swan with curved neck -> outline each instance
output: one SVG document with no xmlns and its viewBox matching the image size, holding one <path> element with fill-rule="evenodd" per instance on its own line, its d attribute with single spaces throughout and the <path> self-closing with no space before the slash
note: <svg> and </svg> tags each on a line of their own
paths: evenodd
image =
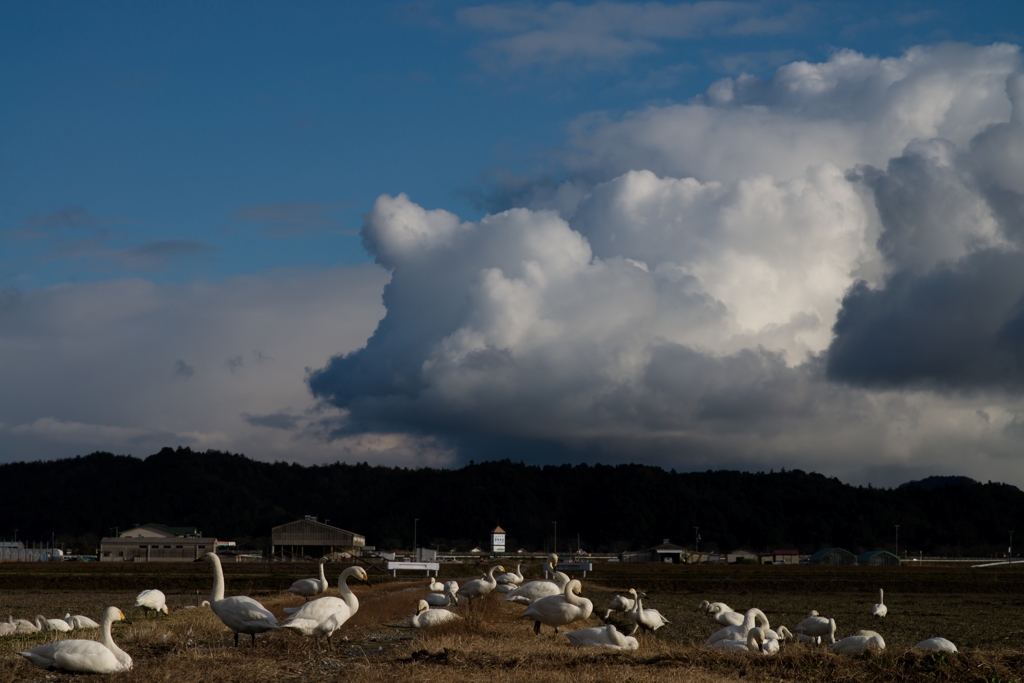
<svg viewBox="0 0 1024 683">
<path fill-rule="evenodd" d="M 609 602 L 605 614 L 602 618 L 606 622 L 613 612 L 621 612 L 628 613 L 632 611 L 635 605 L 635 600 L 629 597 L 620 595 L 615 595 Z"/>
<path fill-rule="evenodd" d="M 885 617 L 887 614 L 887 607 L 884 603 L 884 591 L 880 587 L 879 592 L 879 603 L 872 606 L 872 615 L 876 617 Z"/>
<path fill-rule="evenodd" d="M 485 578 L 475 579 L 467 582 L 458 590 L 457 594 L 460 598 L 464 597 L 469 599 L 471 605 L 474 598 L 481 597 L 489 593 L 495 589 L 497 585 L 497 581 L 495 577 L 495 572 L 503 572 L 506 570 L 500 565 L 496 565 L 490 569 Z"/>
<path fill-rule="evenodd" d="M 42 615 L 36 615 L 34 621 L 37 627 L 40 631 L 49 632 L 53 631 L 64 632 L 72 631 L 72 626 L 62 619 L 49 619 Z"/>
<path fill-rule="evenodd" d="M 333 616 L 336 622 L 335 630 L 359 610 L 359 600 L 348 586 L 347 581 L 351 578 L 370 586 L 368 576 L 362 567 L 352 566 L 341 572 L 338 583 L 340 598 L 329 596 L 310 601 L 289 616 L 281 627 L 304 636 L 318 638 L 317 631 L 318 626 Z"/>
<path fill-rule="evenodd" d="M 558 627 L 566 625 L 575 621 L 589 618 L 593 610 L 593 604 L 589 599 L 581 597 L 582 587 L 580 580 L 571 580 L 565 587 L 562 595 L 550 596 L 536 600 L 522 613 L 521 617 L 535 620 L 534 632 L 539 635 L 542 623 L 554 627 L 555 633 L 558 634 Z"/>
<path fill-rule="evenodd" d="M 70 613 L 66 613 L 63 620 L 71 625 L 73 629 L 80 630 L 85 630 L 89 629 L 100 628 L 100 624 L 90 618 L 83 615 L 71 615 Z"/>
<path fill-rule="evenodd" d="M 732 625 L 724 627 L 711 635 L 705 644 L 710 646 L 719 641 L 724 640 L 733 640 L 742 641 L 746 639 L 750 630 L 756 627 L 759 621 L 762 625 L 758 628 L 767 629 L 771 627 L 767 618 L 761 610 L 757 608 L 751 608 L 744 614 L 744 618 L 742 623 L 738 625 Z"/>
<path fill-rule="evenodd" d="M 224 597 L 225 582 L 220 559 L 215 553 L 208 553 L 203 557 L 211 565 L 214 575 L 214 581 L 210 601 L 211 609 L 234 634 L 235 645 L 237 648 L 239 633 L 250 634 L 254 647 L 256 634 L 279 628 L 276 617 L 259 602 L 247 596 Z"/>
<path fill-rule="evenodd" d="M 640 628 L 653 631 L 669 623 L 657 610 L 643 608 L 641 595 L 634 589 L 630 589 L 630 594 L 635 600 L 634 609 L 629 613 L 634 623 L 634 628 L 630 635 L 634 637 L 636 633 Z"/>
<path fill-rule="evenodd" d="M 505 573 L 497 577 L 498 584 L 507 584 L 518 585 L 525 579 L 521 572 L 521 563 L 518 563 L 515 572 L 511 572 Z"/>
<path fill-rule="evenodd" d="M 614 625 L 609 624 L 602 627 L 595 627 L 575 630 L 564 634 L 575 647 L 600 647 L 620 651 L 638 650 L 638 640 L 634 637 L 621 634 Z"/>
<path fill-rule="evenodd" d="M 763 652 L 763 644 L 765 640 L 763 630 L 757 627 L 749 629 L 744 639 L 735 640 L 733 639 L 724 639 L 716 641 L 713 643 L 705 643 L 705 647 L 718 650 L 727 653 L 750 653 L 759 654 Z"/>
<path fill-rule="evenodd" d="M 313 597 L 326 592 L 328 584 L 325 574 L 324 565 L 328 561 L 327 557 L 321 557 L 318 562 L 319 578 L 309 578 L 296 580 L 288 589 L 288 592 L 304 597 L 307 602 Z"/>
<path fill-rule="evenodd" d="M 111 625 L 118 620 L 131 623 L 117 607 L 108 607 L 101 622 L 102 641 L 84 640 L 62 640 L 28 649 L 18 653 L 36 666 L 45 669 L 57 669 L 66 671 L 86 673 L 112 673 L 132 669 L 132 658 L 114 643 L 111 633 Z"/>
</svg>

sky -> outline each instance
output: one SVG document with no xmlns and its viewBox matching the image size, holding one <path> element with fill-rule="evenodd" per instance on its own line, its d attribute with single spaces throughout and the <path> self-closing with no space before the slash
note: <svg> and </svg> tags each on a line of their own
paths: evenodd
<svg viewBox="0 0 1024 683">
<path fill-rule="evenodd" d="M 143 457 L 165 446 L 225 450 L 264 460 L 453 467 L 498 457 L 531 463 L 640 462 L 678 470 L 799 468 L 877 487 L 948 473 L 1024 485 L 1024 28 L 1015 2 L 547 2 L 481 3 L 436 1 L 404 3 L 4 2 L 0 11 L 0 462 L 70 457 L 100 450 Z"/>
</svg>

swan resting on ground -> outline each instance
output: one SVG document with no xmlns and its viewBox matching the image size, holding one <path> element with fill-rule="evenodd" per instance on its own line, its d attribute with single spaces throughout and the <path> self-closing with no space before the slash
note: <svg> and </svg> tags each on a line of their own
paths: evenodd
<svg viewBox="0 0 1024 683">
<path fill-rule="evenodd" d="M 950 641 L 941 637 L 934 637 L 922 641 L 915 645 L 911 650 L 932 651 L 958 652 L 957 647 Z"/>
<path fill-rule="evenodd" d="M 518 563 L 515 572 L 507 572 L 495 578 L 499 584 L 509 584 L 518 585 L 525 579 L 521 572 L 521 563 Z"/>
<path fill-rule="evenodd" d="M 760 654 L 762 651 L 762 646 L 764 642 L 764 634 L 761 628 L 754 627 L 747 630 L 745 639 L 736 640 L 734 639 L 722 639 L 712 642 L 705 643 L 705 647 L 727 653 L 741 653 L 745 654 L 749 653 Z"/>
<path fill-rule="evenodd" d="M 446 609 L 431 609 L 426 600 L 420 600 L 417 607 L 417 612 L 410 620 L 411 625 L 415 628 L 428 628 L 447 623 L 462 618 Z"/>
<path fill-rule="evenodd" d="M 861 654 L 869 650 L 880 652 L 885 649 L 885 644 L 883 638 L 876 633 L 872 635 L 854 635 L 843 638 L 830 645 L 830 649 L 834 652 L 842 654 Z"/>
<path fill-rule="evenodd" d="M 445 591 L 445 584 L 440 583 L 442 582 L 437 581 L 436 577 L 432 578 L 428 577 L 428 590 L 432 592 L 436 592 L 440 593 Z"/>
<path fill-rule="evenodd" d="M 630 635 L 634 637 L 636 633 L 640 628 L 653 631 L 669 623 L 657 610 L 651 609 L 644 609 L 642 605 L 642 596 L 634 589 L 630 589 L 630 593 L 633 597 L 635 601 L 633 610 L 629 613 L 634 623 L 634 628 Z"/>
<path fill-rule="evenodd" d="M 105 674 L 128 670 L 132 667 L 132 658 L 115 644 L 111 635 L 111 626 L 116 620 L 131 623 L 117 607 L 108 607 L 102 621 L 102 642 L 90 640 L 62 640 L 35 647 L 18 653 L 39 668 L 63 670 L 73 672 Z"/>
<path fill-rule="evenodd" d="M 883 589 L 879 589 L 879 603 L 873 605 L 872 610 L 872 615 L 878 617 L 885 617 L 887 614 L 887 607 L 884 603 L 883 599 L 884 595 Z"/>
<path fill-rule="evenodd" d="M 254 647 L 256 634 L 279 628 L 277 618 L 259 602 L 247 596 L 224 597 L 224 577 L 220 559 L 216 554 L 211 552 L 204 555 L 204 560 L 211 564 L 214 575 L 214 582 L 210 600 L 211 609 L 234 634 L 235 645 L 237 648 L 239 632 L 251 635 Z"/>
<path fill-rule="evenodd" d="M 369 586 L 368 576 L 363 568 L 353 565 L 340 573 L 338 585 L 341 598 L 329 596 L 310 601 L 289 616 L 280 627 L 307 637 L 319 638 L 318 631 L 322 635 L 329 635 L 319 626 L 332 617 L 336 623 L 334 631 L 359 610 L 359 601 L 347 584 L 348 578 L 354 578 Z"/>
<path fill-rule="evenodd" d="M 15 627 L 14 633 L 17 634 L 34 633 L 39 632 L 40 628 L 28 620 L 22 619 L 15 619 L 9 614 L 7 622 Z"/>
<path fill-rule="evenodd" d="M 745 613 L 742 624 L 736 625 L 732 625 L 723 627 L 711 635 L 704 645 L 710 647 L 716 643 L 723 640 L 745 641 L 749 633 L 756 625 L 759 622 L 763 624 L 763 628 L 771 628 L 766 616 L 759 608 L 751 608 Z"/>
<path fill-rule="evenodd" d="M 539 635 L 542 623 L 553 627 L 557 635 L 559 626 L 563 626 L 578 620 L 585 620 L 591 616 L 593 609 L 593 604 L 589 599 L 580 597 L 582 586 L 580 580 L 571 580 L 565 587 L 562 595 L 544 597 L 534 602 L 522 613 L 520 617 L 535 620 L 534 632 Z"/>
<path fill-rule="evenodd" d="M 327 557 L 321 557 L 318 562 L 319 574 L 319 578 L 308 578 L 296 580 L 287 590 L 294 594 L 304 597 L 306 601 L 315 596 L 326 592 L 328 585 L 324 571 L 324 564 L 328 561 Z"/>
<path fill-rule="evenodd" d="M 83 615 L 71 615 L 70 613 L 66 613 L 63 619 L 76 630 L 82 630 L 100 628 L 100 624 L 90 618 Z"/>
<path fill-rule="evenodd" d="M 564 634 L 575 647 L 600 647 L 620 651 L 638 650 L 638 642 L 635 637 L 623 635 L 614 626 L 610 624 L 605 626 L 580 629 L 573 631 Z"/>
<path fill-rule="evenodd" d="M 424 601 L 431 607 L 445 607 L 458 606 L 458 597 L 456 593 L 457 588 L 452 590 L 446 585 L 445 590 L 443 594 L 437 593 L 430 593 L 425 596 Z"/>
<path fill-rule="evenodd" d="M 41 615 L 36 615 L 34 622 L 40 631 L 47 632 L 51 632 L 55 631 L 60 632 L 68 632 L 74 629 L 62 619 L 49 619 Z"/>
<path fill-rule="evenodd" d="M 145 610 L 154 612 L 158 614 L 162 612 L 166 615 L 169 613 L 166 604 L 166 599 L 165 595 L 162 591 L 155 589 L 141 591 L 137 596 L 135 603 L 135 607 L 140 607 Z"/>
</svg>

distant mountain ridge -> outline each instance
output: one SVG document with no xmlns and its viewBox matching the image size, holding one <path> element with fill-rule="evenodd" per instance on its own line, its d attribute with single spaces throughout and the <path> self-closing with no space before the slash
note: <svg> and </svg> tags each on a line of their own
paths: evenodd
<svg viewBox="0 0 1024 683">
<path fill-rule="evenodd" d="M 980 483 L 970 477 L 962 476 L 930 476 L 920 480 L 914 480 L 903 483 L 896 488 L 899 490 L 914 487 L 930 491 L 947 486 L 959 484 L 975 484 Z"/>
<path fill-rule="evenodd" d="M 413 469 L 338 463 L 316 466 L 255 461 L 239 454 L 166 448 L 144 459 L 101 453 L 54 461 L 0 464 L 5 503 L 0 520 L 0 538 L 48 539 L 92 551 L 102 536 L 145 522 L 194 527 L 247 548 L 268 550 L 271 527 L 308 515 L 366 536 L 367 543 L 384 548 L 411 548 L 415 519 L 421 546 L 468 549 L 486 542 L 488 532 L 499 524 L 506 530 L 509 549 L 550 550 L 556 521 L 560 550 L 619 551 L 650 547 L 666 539 L 689 548 L 699 532 L 701 550 L 798 548 L 803 553 L 837 545 L 856 553 L 877 549 L 893 550 L 896 524 L 900 524 L 899 550 L 944 555 L 990 556 L 1007 547 L 1008 530 L 1024 528 L 1024 493 L 1010 485 L 977 482 L 966 477 L 931 477 L 892 489 L 850 486 L 834 478 L 798 470 L 763 472 L 714 471 L 679 473 L 645 465 L 527 465 L 506 460 L 473 463 L 458 469 Z"/>
</svg>

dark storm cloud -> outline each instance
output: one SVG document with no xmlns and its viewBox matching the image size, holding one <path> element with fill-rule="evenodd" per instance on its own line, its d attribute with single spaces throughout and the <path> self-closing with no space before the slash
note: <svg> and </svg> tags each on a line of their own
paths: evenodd
<svg viewBox="0 0 1024 683">
<path fill-rule="evenodd" d="M 980 390 L 989 387 L 1016 392 L 1024 390 L 1024 230 L 1021 217 L 1024 213 L 1024 75 L 1012 74 L 1005 87 L 1013 106 L 1011 121 L 990 126 L 977 135 L 962 153 L 946 140 L 915 141 L 884 170 L 865 168 L 850 177 L 861 182 L 872 191 L 883 228 L 877 245 L 892 269 L 881 288 L 873 289 L 861 281 L 845 297 L 834 327 L 835 337 L 828 351 L 828 377 L 865 386 L 888 387 L 914 386 L 947 390 Z"/>
<path fill-rule="evenodd" d="M 857 284 L 845 298 L 834 329 L 836 336 L 828 352 L 828 377 L 867 386 L 896 387 L 910 384 L 945 389 L 977 389 L 994 386 L 1017 391 L 1024 389 L 1024 253 L 987 250 L 973 254 L 956 264 L 941 266 L 921 276 L 905 270 L 889 278 L 884 289 L 872 290 L 863 283 Z"/>
</svg>

